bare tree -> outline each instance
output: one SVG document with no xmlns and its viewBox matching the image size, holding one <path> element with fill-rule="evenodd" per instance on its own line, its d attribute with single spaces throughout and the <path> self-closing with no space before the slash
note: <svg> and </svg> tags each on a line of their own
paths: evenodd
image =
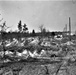
<svg viewBox="0 0 76 75">
<path fill-rule="evenodd" d="M 45 25 L 40 25 L 39 28 L 40 31 L 42 36 L 44 36 L 47 31 L 45 27 L 43 26 Z"/>
<path fill-rule="evenodd" d="M 9 27 L 6 26 L 6 20 L 5 23 L 4 21 L 2 25 L 0 25 L 1 29 L 1 32 L 6 32 L 6 31 Z"/>
<path fill-rule="evenodd" d="M 41 33 L 43 29 L 43 25 L 40 25 L 39 28 L 39 29 Z"/>
<path fill-rule="evenodd" d="M 2 18 L 1 20 L 0 18 L 0 22 L 4 19 Z"/>
<path fill-rule="evenodd" d="M 40 33 L 41 32 L 46 32 L 46 29 L 43 24 L 39 26 Z"/>
<path fill-rule="evenodd" d="M 3 57 L 5 57 L 5 50 L 6 52 L 5 45 L 5 37 L 4 36 L 6 31 L 9 27 L 6 26 L 6 20 L 5 23 L 4 21 L 2 25 L 0 25 L 1 29 L 1 33 L 2 43 L 4 53 Z"/>
</svg>

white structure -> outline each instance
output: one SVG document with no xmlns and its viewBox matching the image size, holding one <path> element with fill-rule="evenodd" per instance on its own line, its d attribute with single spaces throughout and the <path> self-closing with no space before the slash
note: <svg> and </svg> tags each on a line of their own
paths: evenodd
<svg viewBox="0 0 76 75">
<path fill-rule="evenodd" d="M 62 40 L 63 36 L 62 38 L 62 35 L 57 35 L 53 38 L 57 40 Z"/>
</svg>

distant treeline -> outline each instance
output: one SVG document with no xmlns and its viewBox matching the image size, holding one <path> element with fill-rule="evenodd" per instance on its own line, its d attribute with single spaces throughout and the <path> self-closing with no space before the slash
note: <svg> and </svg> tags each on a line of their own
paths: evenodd
<svg viewBox="0 0 76 75">
<path fill-rule="evenodd" d="M 17 32 L 11 32 L 13 33 L 10 32 L 6 33 L 8 32 L 3 32 L 5 33 L 0 34 L 0 39 L 8 39 L 17 38 L 18 39 L 22 37 L 34 37 L 39 36 L 43 37 L 47 36 L 50 37 L 48 36 L 53 36 L 64 33 L 62 32 L 47 32 L 43 33 L 39 32 L 35 33 L 25 33 L 21 32 L 23 33 Z"/>
</svg>

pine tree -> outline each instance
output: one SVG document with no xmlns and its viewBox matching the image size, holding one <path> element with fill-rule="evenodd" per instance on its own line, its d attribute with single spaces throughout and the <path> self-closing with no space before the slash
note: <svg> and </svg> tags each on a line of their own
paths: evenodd
<svg viewBox="0 0 76 75">
<path fill-rule="evenodd" d="M 24 24 L 23 27 L 23 32 L 26 32 L 28 29 L 26 24 Z"/>
<path fill-rule="evenodd" d="M 53 38 L 54 40 L 55 32 L 52 32 L 51 35 Z"/>
<path fill-rule="evenodd" d="M 32 36 L 33 36 L 37 35 L 35 34 L 35 30 L 33 28 L 32 32 Z"/>
<path fill-rule="evenodd" d="M 33 34 L 35 34 L 35 30 L 33 28 L 32 33 Z"/>
<path fill-rule="evenodd" d="M 18 29 L 20 33 L 22 30 L 22 24 L 21 19 L 18 24 Z"/>
</svg>

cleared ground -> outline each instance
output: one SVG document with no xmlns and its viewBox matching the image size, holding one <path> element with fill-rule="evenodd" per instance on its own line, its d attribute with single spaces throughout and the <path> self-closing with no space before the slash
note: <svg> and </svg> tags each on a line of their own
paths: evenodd
<svg viewBox="0 0 76 75">
<path fill-rule="evenodd" d="M 41 62 L 43 61 L 39 62 L 28 62 L 23 61 L 19 62 L 16 62 L 4 64 L 5 65 L 1 66 L 3 68 L 0 68 L 0 75 L 76 75 L 76 63 L 74 62 L 69 62 L 68 64 L 68 62 L 65 64 L 61 62 L 55 62 L 50 64 L 50 61 L 49 63 Z"/>
</svg>

